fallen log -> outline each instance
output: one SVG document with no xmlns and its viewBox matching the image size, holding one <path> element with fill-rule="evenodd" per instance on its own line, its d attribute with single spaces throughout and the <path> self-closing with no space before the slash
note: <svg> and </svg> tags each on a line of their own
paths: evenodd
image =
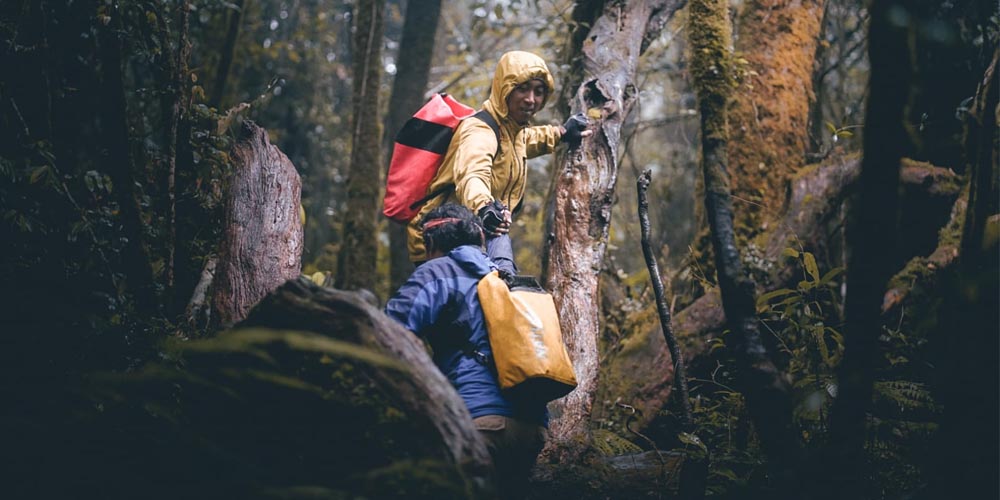
<svg viewBox="0 0 1000 500">
<path fill-rule="evenodd" d="M 395 400 L 393 406 L 402 409 L 408 418 L 416 420 L 430 438 L 422 438 L 443 447 L 450 464 L 459 470 L 478 497 L 485 491 L 491 461 L 485 444 L 474 427 L 466 406 L 450 383 L 431 360 L 424 345 L 417 337 L 371 305 L 362 294 L 321 287 L 304 277 L 289 281 L 262 300 L 238 327 L 265 327 L 275 329 L 318 332 L 338 340 L 358 345 L 402 362 L 408 372 L 401 377 L 399 373 L 387 372 L 376 373 L 374 379 L 380 387 L 390 388 Z"/>
</svg>

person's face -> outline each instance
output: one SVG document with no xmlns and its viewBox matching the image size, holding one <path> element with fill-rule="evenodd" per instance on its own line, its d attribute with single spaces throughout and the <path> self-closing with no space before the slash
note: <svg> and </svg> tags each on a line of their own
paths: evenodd
<svg viewBox="0 0 1000 500">
<path fill-rule="evenodd" d="M 516 86 L 508 96 L 506 102 L 508 110 L 508 116 L 517 123 L 521 125 L 526 125 L 534 114 L 540 109 L 546 98 L 547 90 L 545 83 L 538 79 L 534 79 L 522 83 Z"/>
</svg>

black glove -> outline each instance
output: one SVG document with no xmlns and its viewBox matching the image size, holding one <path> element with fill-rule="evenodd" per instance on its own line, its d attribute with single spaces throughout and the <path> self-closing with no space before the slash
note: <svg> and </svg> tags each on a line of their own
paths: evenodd
<svg viewBox="0 0 1000 500">
<path fill-rule="evenodd" d="M 478 215 L 482 222 L 484 229 L 490 235 L 496 231 L 500 224 L 504 222 L 504 215 L 505 207 L 501 202 L 494 200 L 494 201 L 484 206 L 479 210 Z"/>
<path fill-rule="evenodd" d="M 582 138 L 581 134 L 587 127 L 589 123 L 588 118 L 582 112 L 572 116 L 562 125 L 565 130 L 560 140 L 572 147 L 574 147 L 579 144 Z"/>
</svg>

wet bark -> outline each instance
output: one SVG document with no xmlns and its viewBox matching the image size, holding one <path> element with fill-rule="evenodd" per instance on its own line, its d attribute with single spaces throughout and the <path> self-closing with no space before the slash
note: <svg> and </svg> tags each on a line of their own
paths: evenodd
<svg viewBox="0 0 1000 500">
<path fill-rule="evenodd" d="M 259 300 L 286 281 L 300 274 L 303 243 L 303 232 L 299 214 L 301 191 L 301 181 L 294 167 L 285 155 L 268 141 L 267 131 L 246 120 L 243 131 L 243 139 L 234 146 L 232 155 L 235 160 L 234 172 L 226 198 L 223 241 L 221 245 L 212 295 L 214 324 L 224 326 L 240 321 Z"/>
<path fill-rule="evenodd" d="M 441 0 L 409 0 L 407 7 L 398 57 L 397 70 L 393 83 L 393 88 L 389 103 L 383 145 L 386 152 L 386 170 L 390 161 L 395 135 L 403 126 L 406 120 L 425 102 L 424 93 L 427 88 L 437 26 L 440 16 Z M 406 225 L 389 223 L 389 232 L 390 274 L 389 279 L 390 291 L 396 290 L 409 276 L 413 269 L 407 248 Z"/>
<path fill-rule="evenodd" d="M 605 254 L 618 165 L 621 128 L 637 97 L 635 77 L 643 40 L 651 17 L 674 4 L 665 0 L 606 1 L 584 38 L 574 34 L 574 40 L 579 42 L 580 53 L 568 55 L 578 70 L 569 76 L 577 82 L 564 84 L 564 88 L 576 88 L 576 93 L 567 105 L 571 113 L 588 111 L 594 135 L 584 140 L 580 147 L 567 151 L 557 158 L 553 196 L 552 221 L 548 228 L 543 269 L 545 285 L 554 295 L 565 340 L 576 372 L 578 387 L 566 397 L 551 404 L 550 439 L 543 454 L 547 460 L 565 462 L 579 456 L 589 439 L 589 419 L 597 386 L 598 366 L 597 338 L 599 333 L 598 276 Z M 576 9 L 580 11 L 597 12 L 592 2 L 579 2 Z"/>
<path fill-rule="evenodd" d="M 297 330 L 315 332 L 370 349 L 401 361 L 409 372 L 402 376 L 394 372 L 383 373 L 378 378 L 378 385 L 395 388 L 392 392 L 399 400 L 396 404 L 412 418 L 420 419 L 431 429 L 436 430 L 451 463 L 461 471 L 476 497 L 482 497 L 491 465 L 491 460 L 484 442 L 475 427 L 464 403 L 450 383 L 431 360 L 424 345 L 417 337 L 368 303 L 361 294 L 320 287 L 304 277 L 285 282 L 253 309 L 239 327 L 264 327 L 283 330 Z"/>
</svg>

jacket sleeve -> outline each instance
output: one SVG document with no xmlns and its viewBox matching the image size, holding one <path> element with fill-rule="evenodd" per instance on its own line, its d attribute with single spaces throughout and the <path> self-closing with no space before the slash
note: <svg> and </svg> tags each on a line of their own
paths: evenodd
<svg viewBox="0 0 1000 500">
<path fill-rule="evenodd" d="M 478 120 L 465 120 L 460 124 L 453 139 L 457 144 L 453 165 L 453 172 L 456 189 L 456 196 L 461 203 L 476 212 L 479 208 L 493 201 L 492 188 L 492 167 L 498 146 L 495 133 L 488 125 Z"/>
<path fill-rule="evenodd" d="M 549 125 L 529 127 L 523 130 L 526 141 L 526 157 L 531 158 L 550 153 L 554 150 L 560 139 L 561 135 L 559 127 Z"/>
<path fill-rule="evenodd" d="M 430 279 L 429 273 L 422 273 L 419 268 L 387 303 L 385 309 L 386 314 L 414 333 L 420 336 L 426 336 L 429 332 L 428 328 L 435 324 L 441 312 L 449 301 L 450 292 L 444 280 Z"/>
</svg>

